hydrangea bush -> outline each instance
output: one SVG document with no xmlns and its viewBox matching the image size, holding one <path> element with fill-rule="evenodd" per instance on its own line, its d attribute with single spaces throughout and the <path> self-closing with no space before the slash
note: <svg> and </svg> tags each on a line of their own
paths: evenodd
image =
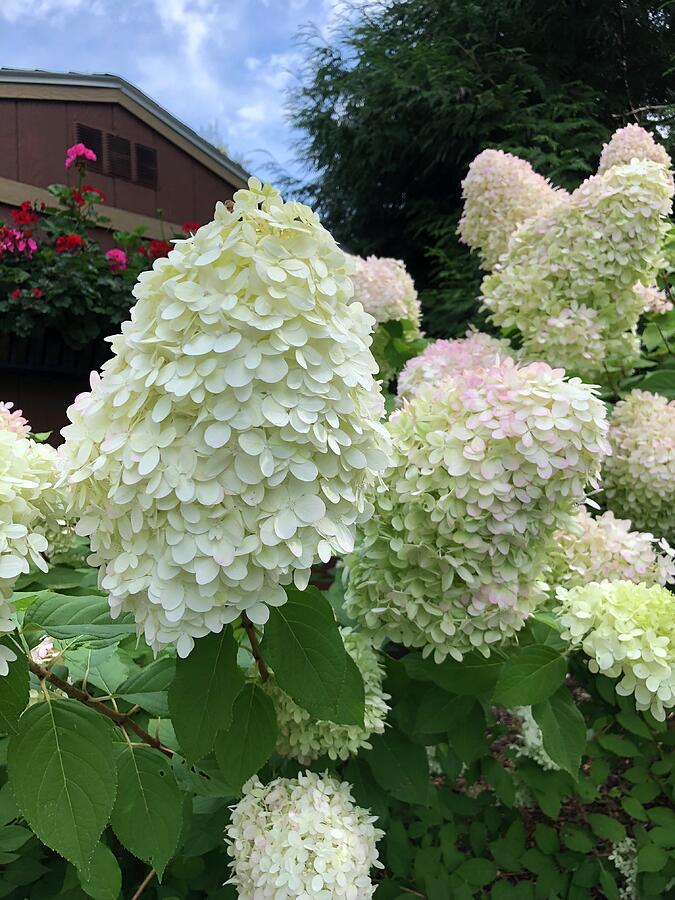
<svg viewBox="0 0 675 900">
<path fill-rule="evenodd" d="M 211 900 L 348 897 L 515 900 L 667 897 L 675 884 L 671 713 L 674 697 L 672 552 L 666 543 L 671 353 L 670 269 L 611 287 L 622 304 L 630 293 L 641 312 L 642 372 L 599 390 L 543 360 L 527 364 L 522 332 L 438 344 L 408 368 L 400 384 L 400 408 L 382 425 L 383 402 L 369 345 L 374 321 L 354 299 L 349 263 L 311 211 L 254 182 L 207 226 L 198 228 L 139 280 L 132 318 L 113 340 L 114 358 L 74 404 L 61 455 L 40 444 L 10 403 L 0 406 L 0 565 L 12 632 L 0 636 L 0 893 L 12 900 L 67 897 Z M 603 180 L 624 169 L 666 173 L 665 163 L 643 150 L 644 136 L 631 130 L 610 143 Z M 561 209 L 575 202 L 509 162 L 523 199 L 530 187 Z M 593 517 L 582 505 L 612 444 L 601 498 L 609 510 Z M 68 528 L 79 517 L 78 531 L 92 540 L 91 569 L 68 546 Z M 524 231 L 544 213 L 516 223 L 496 277 Z M 505 179 L 494 187 L 514 221 L 519 215 Z M 644 238 L 640 229 L 621 223 L 632 254 Z M 484 235 L 505 225 L 486 206 Z M 627 220 L 635 210 L 634 198 L 614 201 Z M 574 331 L 579 321 L 572 305 L 561 315 Z M 663 398 L 630 390 L 649 383 Z M 589 242 L 603 266 L 607 247 Z M 404 337 L 382 322 L 391 343 Z"/>
</svg>

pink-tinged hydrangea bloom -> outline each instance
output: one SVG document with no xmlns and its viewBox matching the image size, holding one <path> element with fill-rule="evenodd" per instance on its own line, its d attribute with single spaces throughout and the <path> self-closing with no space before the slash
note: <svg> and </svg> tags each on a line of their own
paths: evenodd
<svg viewBox="0 0 675 900">
<path fill-rule="evenodd" d="M 339 781 L 326 773 L 322 776 L 309 771 L 294 778 L 278 778 L 264 786 L 256 776 L 244 786 L 242 799 L 234 806 L 226 835 L 233 873 L 231 880 L 241 900 L 293 900 L 297 898 L 333 898 L 337 900 L 367 900 L 373 896 L 376 886 L 371 882 L 370 872 L 373 867 L 382 868 L 375 845 L 385 833 L 373 826 L 377 818 L 354 803 L 349 783 Z"/>
<path fill-rule="evenodd" d="M 424 384 L 435 384 L 447 377 L 458 374 L 467 369 L 482 368 L 495 365 L 502 359 L 513 356 L 513 352 L 507 341 L 498 339 L 470 329 L 465 338 L 452 340 L 437 340 L 429 344 L 422 353 L 407 362 L 398 379 L 398 398 L 410 398 Z"/>
<path fill-rule="evenodd" d="M 666 313 L 673 309 L 673 304 L 668 298 L 665 292 L 654 285 L 648 286 L 638 283 L 634 288 L 642 303 L 642 308 L 645 313 L 660 314 Z"/>
<path fill-rule="evenodd" d="M 603 580 L 621 580 L 665 585 L 675 582 L 675 552 L 663 538 L 659 542 L 652 534 L 631 530 L 631 520 L 617 519 L 610 510 L 597 517 L 593 517 L 584 506 L 579 511 L 570 526 L 557 532 L 550 563 L 551 569 L 548 579 L 553 587 L 562 586 L 568 588 L 586 584 L 590 581 Z"/>
<path fill-rule="evenodd" d="M 598 174 L 602 174 L 613 166 L 627 164 L 634 160 L 650 160 L 670 169 L 671 159 L 664 147 L 656 142 L 651 134 L 637 124 L 632 123 L 615 132 L 608 143 L 604 144 L 599 163 Z"/>
<path fill-rule="evenodd" d="M 630 517 L 636 527 L 672 540 L 675 535 L 675 400 L 668 401 L 665 397 L 636 389 L 614 407 L 609 433 L 612 455 L 604 462 L 603 481 L 607 505 L 618 515 Z"/>
<path fill-rule="evenodd" d="M 514 636 L 546 592 L 545 565 L 554 532 L 568 523 L 575 503 L 583 500 L 587 482 L 595 486 L 602 457 L 608 450 L 605 407 L 592 388 L 541 362 L 519 367 L 509 358 L 492 368 L 468 370 L 435 386 L 423 386 L 387 423 L 394 443 L 394 459 L 381 484 L 372 490 L 376 513 L 363 527 L 355 551 L 346 558 L 346 612 L 380 638 L 420 647 L 439 662 L 450 655 L 457 659 L 475 648 L 486 656 L 495 645 Z"/>
<path fill-rule="evenodd" d="M 27 420 L 23 415 L 21 410 L 13 410 L 13 402 L 0 402 L 0 430 L 11 431 L 20 435 L 26 435 L 30 433 L 30 426 Z"/>
<path fill-rule="evenodd" d="M 421 319 L 421 306 L 413 280 L 402 261 L 390 258 L 382 258 L 371 255 L 365 259 L 357 256 L 351 257 L 354 267 L 351 276 L 354 288 L 354 301 L 361 303 L 366 311 L 379 323 L 406 320 L 419 327 Z"/>
<path fill-rule="evenodd" d="M 348 628 L 340 628 L 345 649 L 356 664 L 363 679 L 365 694 L 364 721 L 362 725 L 337 725 L 332 722 L 315 719 L 278 686 L 272 677 L 261 685 L 273 700 L 278 727 L 277 752 L 283 756 L 296 759 L 305 766 L 326 753 L 332 760 L 345 760 L 358 753 L 360 749 L 371 749 L 369 739 L 374 734 L 383 734 L 389 706 L 386 702 L 390 696 L 382 691 L 384 672 L 378 654 L 367 635 Z"/>
<path fill-rule="evenodd" d="M 250 189 L 236 192 L 232 210 L 219 202 L 214 219 L 193 236 L 176 242 L 168 257 L 156 260 L 152 271 L 142 273 L 134 290 L 137 302 L 112 344 L 113 356 L 92 379 L 92 392 L 80 396 L 67 411 L 72 423 L 63 430 L 66 443 L 59 448 L 73 492 L 73 511 L 79 535 L 89 537 L 102 588 L 108 592 L 112 615 L 129 610 L 155 650 L 174 642 L 181 657 L 189 654 L 196 638 L 218 631 L 245 611 L 254 622 L 264 623 L 271 607 L 285 603 L 284 583 L 306 587 L 312 563 L 352 550 L 356 523 L 371 513 L 365 487 L 386 465 L 390 439 L 381 421 L 385 405 L 374 376 L 376 365 L 369 348 L 374 321 L 352 297 L 344 254 L 308 206 L 284 202 L 276 191 L 251 178 Z"/>
<path fill-rule="evenodd" d="M 664 166 L 650 161 L 636 160 L 627 165 L 613 166 L 603 174 L 588 178 L 566 202 L 555 204 L 522 224 L 511 239 L 508 250 L 494 273 L 483 280 L 482 297 L 496 324 L 505 329 L 516 327 L 521 332 L 524 358 L 544 358 L 551 363 L 596 381 L 606 377 L 606 367 L 628 368 L 639 356 L 637 324 L 645 304 L 633 288 L 637 282 L 649 284 L 662 264 L 661 245 L 668 227 L 666 218 L 671 211 L 673 186 L 671 175 Z"/>
<path fill-rule="evenodd" d="M 71 168 L 73 165 L 81 160 L 85 160 L 94 162 L 98 159 L 96 153 L 82 143 L 76 143 L 67 149 L 66 154 L 65 162 L 64 164 L 66 168 Z"/>
<path fill-rule="evenodd" d="M 105 254 L 107 260 L 108 260 L 111 271 L 116 272 L 125 270 L 127 267 L 127 256 L 125 252 L 118 248 L 109 249 Z"/>
<path fill-rule="evenodd" d="M 483 268 L 489 271 L 493 269 L 507 249 L 512 234 L 521 223 L 565 199 L 567 195 L 565 191 L 554 189 L 547 180 L 532 169 L 530 163 L 518 157 L 500 150 L 489 149 L 480 153 L 471 164 L 467 175 L 462 183 L 464 206 L 458 229 L 461 241 L 480 254 Z"/>
<path fill-rule="evenodd" d="M 620 696 L 634 695 L 637 710 L 649 710 L 659 722 L 665 720 L 665 710 L 675 705 L 675 600 L 672 593 L 661 585 L 636 584 L 626 581 L 610 581 L 604 580 L 569 589 L 559 588 L 557 592 L 559 604 L 558 614 L 564 631 L 562 636 L 574 647 L 579 646 L 588 657 L 590 671 L 612 678 L 621 678 L 615 688 Z"/>
</svg>

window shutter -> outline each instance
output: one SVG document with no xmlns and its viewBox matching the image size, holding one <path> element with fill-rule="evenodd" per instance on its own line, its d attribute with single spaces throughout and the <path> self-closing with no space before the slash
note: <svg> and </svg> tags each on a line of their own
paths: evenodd
<svg viewBox="0 0 675 900">
<path fill-rule="evenodd" d="M 136 174 L 138 183 L 148 187 L 157 188 L 157 153 L 155 149 L 140 144 L 136 144 Z"/>
<path fill-rule="evenodd" d="M 107 154 L 108 172 L 111 176 L 120 178 L 131 179 L 132 175 L 131 162 L 131 145 L 129 140 L 109 133 L 107 136 Z"/>
<path fill-rule="evenodd" d="M 103 136 L 101 130 L 77 123 L 76 130 L 77 142 L 82 143 L 96 154 L 97 158 L 96 162 L 87 161 L 87 168 L 94 171 L 103 171 Z"/>
</svg>

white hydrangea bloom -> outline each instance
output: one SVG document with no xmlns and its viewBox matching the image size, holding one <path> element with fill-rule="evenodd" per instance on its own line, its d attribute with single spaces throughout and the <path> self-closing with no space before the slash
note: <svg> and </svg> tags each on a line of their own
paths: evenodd
<svg viewBox="0 0 675 900">
<path fill-rule="evenodd" d="M 544 748 L 542 732 L 532 713 L 530 706 L 512 708 L 512 713 L 520 720 L 518 728 L 517 742 L 512 746 L 517 756 L 530 758 L 546 771 L 556 771 L 560 768 L 551 758 Z"/>
<path fill-rule="evenodd" d="M 637 846 L 635 840 L 630 837 L 626 837 L 622 841 L 612 844 L 611 852 L 608 858 L 614 865 L 622 877 L 624 883 L 619 888 L 619 900 L 638 900 L 637 887 L 638 868 L 637 853 Z"/>
<path fill-rule="evenodd" d="M 0 429 L 0 633 L 8 633 L 15 629 L 14 608 L 9 602 L 17 576 L 28 573 L 32 564 L 44 572 L 48 570 L 43 556 L 48 546 L 44 533 L 47 523 L 60 512 L 60 496 L 54 487 L 58 478 L 56 463 L 56 451 L 52 448 L 29 439 L 20 431 Z M 7 647 L 0 647 L 0 676 L 8 673 L 8 664 L 16 659 L 14 651 Z"/>
<path fill-rule="evenodd" d="M 634 160 L 650 160 L 670 169 L 671 159 L 664 147 L 656 142 L 651 134 L 634 122 L 624 127 L 615 131 L 608 143 L 604 144 L 598 168 L 598 174 L 602 174 L 613 166 L 627 164 Z"/>
<path fill-rule="evenodd" d="M 375 889 L 369 874 L 373 867 L 381 868 L 376 845 L 385 832 L 374 827 L 375 817 L 354 803 L 349 783 L 340 782 L 329 776 L 306 772 L 293 779 L 279 778 L 264 786 L 255 776 L 244 786 L 242 799 L 233 809 L 230 823 L 227 829 L 228 852 L 233 858 L 231 883 L 235 885 L 241 900 L 331 900 L 338 897 L 347 900 L 365 900 L 373 896 Z"/>
<path fill-rule="evenodd" d="M 92 380 L 92 390 L 71 405 L 61 454 L 73 488 L 73 514 L 79 517 L 78 534 L 91 537 L 91 563 L 100 567 L 100 586 L 108 592 L 113 617 L 129 609 L 154 650 L 175 642 L 179 655 L 188 655 L 197 637 L 219 630 L 244 610 L 255 623 L 265 623 L 269 607 L 285 602 L 284 583 L 305 587 L 312 563 L 351 550 L 355 524 L 370 513 L 364 487 L 386 464 L 389 440 L 382 424 L 383 398 L 373 376 L 376 366 L 369 349 L 372 320 L 359 303 L 350 303 L 352 289 L 342 252 L 311 210 L 298 202 L 284 203 L 276 191 L 251 178 L 248 189 L 236 192 L 232 209 L 218 202 L 214 219 L 142 274 L 133 292 L 138 301 L 112 344 L 114 356 Z"/>
<path fill-rule="evenodd" d="M 381 485 L 372 491 L 376 513 L 362 528 L 356 550 L 345 559 L 347 613 L 374 633 L 376 641 L 383 638 L 421 648 L 440 663 L 448 654 L 461 661 L 463 654 L 475 649 L 487 656 L 493 646 L 512 637 L 547 591 L 541 580 L 553 532 L 567 522 L 575 502 L 582 500 L 587 482 L 594 483 L 603 453 L 607 452 L 605 408 L 592 388 L 541 362 L 519 368 L 508 358 L 493 368 L 469 370 L 434 387 L 424 386 L 387 423 L 394 442 L 394 457 Z"/>
<path fill-rule="evenodd" d="M 479 252 L 484 270 L 492 270 L 507 250 L 511 236 L 521 223 L 560 202 L 568 196 L 564 190 L 557 190 L 543 177 L 534 171 L 530 163 L 518 157 L 500 150 L 486 149 L 474 159 L 462 184 L 463 210 L 458 229 L 461 241 Z"/>
<path fill-rule="evenodd" d="M 553 586 L 573 587 L 597 580 L 621 580 L 665 585 L 675 582 L 675 552 L 664 539 L 658 541 L 652 534 L 631 530 L 631 520 L 617 519 L 612 511 L 608 511 L 594 518 L 583 506 L 568 527 L 556 533 L 550 562 L 551 570 L 548 579 Z"/>
<path fill-rule="evenodd" d="M 635 584 L 630 581 L 592 582 L 572 589 L 558 588 L 557 595 L 560 605 L 558 612 L 564 629 L 563 636 L 575 647 L 579 645 L 590 660 L 589 670 L 613 678 L 622 677 L 616 686 L 617 693 L 624 697 L 634 693 L 637 710 L 650 710 L 657 720 L 664 721 L 665 710 L 675 705 L 675 600 L 672 593 L 660 585 Z"/>
<path fill-rule="evenodd" d="M 378 365 L 378 376 L 385 386 L 395 377 L 397 371 L 388 358 L 387 352 L 391 338 L 382 325 L 389 322 L 406 322 L 401 339 L 409 343 L 422 337 L 421 326 L 421 304 L 412 278 L 401 260 L 371 256 L 364 258 L 354 256 L 348 258 L 352 265 L 351 275 L 354 287 L 354 301 L 361 303 L 366 311 L 376 319 L 377 325 L 374 332 L 371 350 Z"/>
<path fill-rule="evenodd" d="M 613 454 L 604 462 L 603 481 L 607 505 L 618 515 L 630 517 L 636 527 L 670 539 L 675 535 L 675 401 L 669 401 L 663 396 L 644 391 L 635 390 L 615 405 L 611 419 L 609 437 Z"/>
<path fill-rule="evenodd" d="M 673 178 L 663 165 L 650 161 L 636 160 L 627 165 L 613 166 L 603 174 L 588 178 L 564 203 L 554 204 L 522 224 L 514 234 L 498 268 L 482 282 L 483 300 L 497 326 L 506 329 L 517 327 L 522 337 L 523 357 L 533 359 L 545 358 L 549 363 L 598 381 L 605 379 L 607 366 L 625 369 L 639 358 L 638 321 L 644 310 L 644 299 L 633 287 L 638 283 L 649 284 L 663 263 L 661 247 L 672 205 Z"/>
<path fill-rule="evenodd" d="M 30 426 L 27 420 L 23 415 L 21 410 L 13 410 L 13 402 L 0 402 L 0 430 L 6 430 L 14 432 L 21 435 L 26 435 L 30 433 Z"/>
<path fill-rule="evenodd" d="M 497 364 L 500 360 L 514 355 L 507 341 L 470 329 L 464 338 L 452 340 L 437 340 L 430 343 L 421 354 L 409 360 L 399 375 L 397 393 L 399 398 L 411 398 L 422 384 L 435 384 L 447 377 L 458 374 L 467 369 L 488 367 Z"/>
<path fill-rule="evenodd" d="M 360 749 L 370 749 L 370 735 L 383 733 L 389 708 L 387 701 L 390 696 L 382 691 L 384 671 L 369 637 L 364 634 L 340 627 L 345 648 L 356 664 L 363 678 L 365 693 L 365 713 L 363 726 L 346 726 L 315 719 L 305 710 L 300 707 L 276 684 L 272 678 L 261 684 L 273 700 L 279 729 L 276 751 L 283 756 L 293 758 L 306 765 L 326 753 L 332 760 L 345 760 L 358 753 Z"/>
<path fill-rule="evenodd" d="M 419 327 L 421 320 L 421 308 L 418 294 L 411 276 L 407 271 L 403 261 L 391 258 L 371 256 L 365 258 L 354 256 L 350 258 L 353 268 L 351 274 L 354 290 L 354 302 L 360 302 L 365 310 L 379 323 L 406 320 Z"/>
<path fill-rule="evenodd" d="M 673 309 L 673 304 L 668 298 L 665 291 L 660 289 L 654 285 L 646 286 L 641 283 L 637 283 L 633 289 L 641 300 L 643 312 L 655 314 L 663 314 L 668 312 Z"/>
</svg>

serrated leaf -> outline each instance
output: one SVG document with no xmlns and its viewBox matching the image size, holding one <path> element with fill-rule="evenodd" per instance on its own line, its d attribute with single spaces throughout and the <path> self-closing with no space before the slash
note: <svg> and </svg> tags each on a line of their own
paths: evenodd
<svg viewBox="0 0 675 900">
<path fill-rule="evenodd" d="M 567 667 L 565 657 L 548 645 L 540 644 L 532 644 L 524 647 L 506 661 L 496 686 L 494 699 L 496 703 L 508 707 L 521 705 L 526 706 L 541 703 L 555 693 L 564 682 Z"/>
<path fill-rule="evenodd" d="M 136 630 L 132 614 L 126 614 L 113 621 L 111 617 L 107 599 L 98 595 L 76 596 L 49 592 L 45 598 L 33 604 L 27 609 L 24 620 L 24 628 L 32 624 L 49 635 L 60 640 L 83 638 L 82 642 L 92 646 L 105 646 L 116 642 L 131 634 L 135 634 Z"/>
<path fill-rule="evenodd" d="M 272 668 L 277 683 L 300 706 L 316 718 L 344 725 L 364 725 L 364 690 L 362 677 L 355 663 L 346 651 L 332 610 L 327 600 L 317 589 L 310 587 L 303 592 L 287 588 L 288 600 L 283 606 L 271 608 L 261 648 L 262 656 Z"/>
<path fill-rule="evenodd" d="M 561 688 L 547 700 L 532 707 L 533 717 L 541 729 L 544 749 L 554 762 L 577 780 L 582 755 L 586 745 L 586 724 L 567 688 Z"/>
<path fill-rule="evenodd" d="M 115 799 L 116 787 L 112 726 L 102 716 L 80 703 L 70 700 L 42 702 L 27 709 L 21 717 L 17 734 L 10 739 L 8 754 L 9 779 L 20 811 L 41 841 L 63 856 L 84 873 L 88 872 L 93 853 L 108 819 Z"/>
<path fill-rule="evenodd" d="M 248 683 L 235 700 L 231 727 L 220 732 L 217 737 L 215 747 L 216 758 L 226 783 L 237 793 L 246 780 L 260 770 L 274 750 L 278 732 L 277 722 L 273 702 L 258 685 Z"/>
<path fill-rule="evenodd" d="M 402 732 L 394 728 L 386 728 L 384 733 L 370 738 L 372 749 L 363 755 L 369 766 L 376 781 L 394 797 L 404 802 L 416 804 L 425 804 L 428 798 L 430 786 L 427 755 L 424 746 L 412 743 Z"/>
<path fill-rule="evenodd" d="M 176 660 L 170 657 L 164 657 L 157 660 L 137 673 L 132 675 L 117 688 L 118 696 L 130 703 L 138 705 L 154 716 L 165 717 L 169 715 L 168 696 L 168 691 L 175 676 L 176 666 Z"/>
<path fill-rule="evenodd" d="M 82 873 L 78 873 L 81 887 L 84 892 L 94 900 L 117 900 L 121 891 L 122 883 L 121 871 L 118 862 L 111 850 L 104 843 L 99 843 L 96 847 L 94 852 L 88 877 L 84 877 Z"/>
<path fill-rule="evenodd" d="M 84 647 L 67 651 L 66 660 L 71 680 L 81 682 L 86 680 L 86 684 L 95 686 L 106 694 L 114 694 L 117 688 L 125 679 L 128 673 L 127 667 L 118 655 L 116 645 L 99 649 Z"/>
<path fill-rule="evenodd" d="M 29 698 L 29 673 L 27 659 L 8 638 L 4 637 L 0 642 L 0 645 L 10 647 L 18 658 L 9 664 L 9 671 L 7 675 L 0 677 L 0 733 L 7 734 L 16 733 L 20 716 L 28 704 Z"/>
<path fill-rule="evenodd" d="M 177 661 L 175 676 L 169 691 L 169 706 L 173 725 L 180 748 L 188 761 L 195 762 L 210 752 L 213 748 L 218 731 L 228 728 L 232 720 L 232 711 L 234 700 L 244 686 L 244 677 L 237 664 L 237 645 L 230 627 L 226 626 L 219 634 L 210 634 L 198 640 L 192 653 L 186 658 Z"/>
<path fill-rule="evenodd" d="M 131 746 L 118 744 L 115 748 L 119 790 L 111 818 L 111 826 L 118 839 L 130 852 L 154 868 L 161 877 L 168 862 L 176 851 L 182 828 L 182 796 L 175 779 L 170 760 L 159 751 L 153 748 L 136 745 Z"/>
</svg>

